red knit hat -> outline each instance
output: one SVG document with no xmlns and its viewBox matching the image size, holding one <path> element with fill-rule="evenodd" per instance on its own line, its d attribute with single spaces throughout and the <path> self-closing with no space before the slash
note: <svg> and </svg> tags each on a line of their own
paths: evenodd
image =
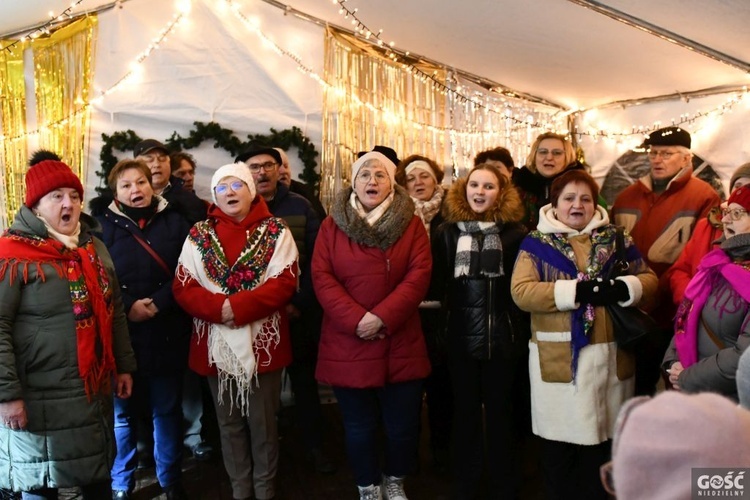
<svg viewBox="0 0 750 500">
<path fill-rule="evenodd" d="M 26 192 L 25 205 L 31 209 L 40 199 L 53 190 L 65 187 L 71 188 L 76 190 L 81 198 L 83 197 L 83 187 L 81 182 L 68 165 L 60 161 L 50 160 L 45 160 L 30 167 L 25 176 Z"/>
<path fill-rule="evenodd" d="M 727 205 L 734 203 L 738 204 L 746 210 L 750 212 L 750 187 L 742 186 L 744 187 L 739 188 L 732 192 L 728 200 L 727 201 Z"/>
</svg>

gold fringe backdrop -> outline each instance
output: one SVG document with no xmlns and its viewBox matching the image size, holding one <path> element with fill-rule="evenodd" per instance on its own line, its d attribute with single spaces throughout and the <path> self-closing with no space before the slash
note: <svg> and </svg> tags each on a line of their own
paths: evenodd
<svg viewBox="0 0 750 500">
<path fill-rule="evenodd" d="M 3 51 L 0 55 L 0 87 L 2 91 L 2 145 L 3 205 L 5 209 L 0 217 L 0 225 L 7 228 L 24 200 L 25 194 L 24 176 L 28 168 L 28 149 L 31 141 L 34 146 L 51 150 L 59 154 L 85 184 L 86 174 L 85 156 L 90 118 L 88 102 L 93 75 L 93 65 L 97 20 L 96 16 L 89 16 L 73 22 L 48 36 L 17 44 L 9 51 Z M 24 80 L 26 69 L 24 65 L 24 51 L 28 48 L 32 49 L 34 65 L 34 87 L 26 89 Z M 26 105 L 27 92 L 34 92 L 36 104 L 36 130 L 29 130 Z"/>
<path fill-rule="evenodd" d="M 85 155 L 90 119 L 89 94 L 91 90 L 97 21 L 97 16 L 90 16 L 81 19 L 57 31 L 48 38 L 35 40 L 32 44 L 35 69 L 34 73 L 37 119 L 39 126 L 39 147 L 51 150 L 59 154 L 85 184 L 86 174 Z"/>
<path fill-rule="evenodd" d="M 498 146 L 508 147 L 517 162 L 524 162 L 531 143 L 538 134 L 547 130 L 567 131 L 566 119 L 557 108 L 495 93 L 481 87 L 445 68 L 418 61 L 411 63 L 446 87 L 440 85 L 384 55 L 384 51 L 361 39 L 329 27 L 326 31 L 324 47 L 324 80 L 329 84 L 324 91 L 323 120 L 323 144 L 321 158 L 321 196 L 325 204 L 329 204 L 336 192 L 349 184 L 349 168 L 359 151 L 369 150 L 377 144 L 393 147 L 402 159 L 411 154 L 421 154 L 432 158 L 446 170 L 446 179 L 462 174 L 473 164 L 473 157 L 480 151 Z"/>
<path fill-rule="evenodd" d="M 24 63 L 23 58 L 25 43 L 20 43 L 11 51 L 5 50 L 0 53 L 0 121 L 2 125 L 2 138 L 1 163 L 3 167 L 2 172 L 2 193 L 0 197 L 0 201 L 6 210 L 0 212 L 0 227 L 8 227 L 10 221 L 22 202 L 23 198 L 23 179 L 27 165 L 26 106 L 26 100 L 24 76 Z M 6 41 L 1 41 L 2 46 L 6 45 Z"/>
</svg>

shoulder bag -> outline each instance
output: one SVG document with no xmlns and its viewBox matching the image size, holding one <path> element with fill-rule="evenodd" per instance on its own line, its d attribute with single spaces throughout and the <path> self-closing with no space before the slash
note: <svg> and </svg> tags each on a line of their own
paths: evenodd
<svg viewBox="0 0 750 500">
<path fill-rule="evenodd" d="M 645 336 L 655 334 L 660 330 L 657 324 L 651 317 L 636 306 L 623 307 L 616 303 L 604 306 L 611 319 L 616 343 L 621 349 L 633 351 Z M 618 226 L 616 234 L 615 247 L 615 260 L 609 279 L 624 275 L 629 268 L 629 264 L 625 256 L 624 229 Z"/>
</svg>

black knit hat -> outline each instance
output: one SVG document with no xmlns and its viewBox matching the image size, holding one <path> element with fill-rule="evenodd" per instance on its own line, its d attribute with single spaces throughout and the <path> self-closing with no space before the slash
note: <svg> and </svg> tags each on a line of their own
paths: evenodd
<svg viewBox="0 0 750 500">
<path fill-rule="evenodd" d="M 691 145 L 691 135 L 686 131 L 678 127 L 671 126 L 655 130 L 649 134 L 647 138 L 643 141 L 642 147 L 655 146 L 682 146 L 690 149 Z"/>
<path fill-rule="evenodd" d="M 373 147 L 372 151 L 381 153 L 389 159 L 394 165 L 398 166 L 400 162 L 398 155 L 395 150 L 389 147 L 380 145 L 377 145 Z M 357 154 L 357 158 L 360 158 L 369 151 L 362 151 Z"/>
</svg>

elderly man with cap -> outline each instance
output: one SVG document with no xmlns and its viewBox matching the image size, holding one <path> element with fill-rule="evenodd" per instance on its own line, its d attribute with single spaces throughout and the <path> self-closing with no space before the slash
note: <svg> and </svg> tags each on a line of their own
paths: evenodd
<svg viewBox="0 0 750 500">
<path fill-rule="evenodd" d="M 134 148 L 134 158 L 145 162 L 152 172 L 152 182 L 154 193 L 163 197 L 171 204 L 192 224 L 205 219 L 207 207 L 192 191 L 183 188 L 181 180 L 171 175 L 170 152 L 165 145 L 154 139 L 147 139 L 138 143 Z"/>
<path fill-rule="evenodd" d="M 315 296 L 310 271 L 310 261 L 320 225 L 320 221 L 310 202 L 302 196 L 291 192 L 287 186 L 280 181 L 281 154 L 277 148 L 255 148 L 241 154 L 236 158 L 247 165 L 259 192 L 273 215 L 284 219 L 291 231 L 299 252 L 300 278 L 300 287 L 286 307 L 290 321 L 293 361 L 287 369 L 295 399 L 295 411 L 297 424 L 300 428 L 307 451 L 308 458 L 319 473 L 333 473 L 335 468 L 322 451 L 323 419 L 315 374 L 315 370 L 322 312 Z"/>
<path fill-rule="evenodd" d="M 651 132 L 644 142 L 651 167 L 649 175 L 642 177 L 619 194 L 612 209 L 612 218 L 617 225 L 625 227 L 648 264 L 661 280 L 659 290 L 659 309 L 654 312 L 655 318 L 663 328 L 663 335 L 648 340 L 637 352 L 636 394 L 649 394 L 653 392 L 660 375 L 659 366 L 660 360 L 672 335 L 672 320 L 675 310 L 671 300 L 668 281 L 661 278 L 678 257 L 690 238 L 697 221 L 706 216 L 711 209 L 720 203 L 720 197 L 709 184 L 693 176 L 691 145 L 691 135 L 680 127 L 667 127 Z"/>
<path fill-rule="evenodd" d="M 699 263 L 703 256 L 719 244 L 723 233 L 723 227 L 721 223 L 721 209 L 717 206 L 710 211 L 707 217 L 703 218 L 698 221 L 688 242 L 677 260 L 665 274 L 663 279 L 669 282 L 673 301 L 675 306 L 679 306 L 683 299 L 685 290 L 691 278 L 695 275 Z M 730 194 L 740 187 L 750 185 L 750 163 L 745 163 L 734 171 L 730 181 Z"/>
<path fill-rule="evenodd" d="M 282 220 L 271 215 L 262 196 L 256 195 L 255 185 L 246 164 L 237 163 L 222 166 L 212 175 L 211 188 L 214 204 L 210 207 L 207 220 L 194 225 L 180 255 L 173 285 L 176 300 L 194 318 L 189 360 L 190 368 L 206 377 L 213 396 L 219 427 L 223 459 L 235 499 L 272 499 L 276 492 L 275 479 L 278 467 L 279 449 L 276 415 L 279 408 L 283 368 L 290 364 L 292 356 L 285 307 L 295 292 L 299 273 L 297 261 L 298 254 L 291 232 Z"/>
</svg>

